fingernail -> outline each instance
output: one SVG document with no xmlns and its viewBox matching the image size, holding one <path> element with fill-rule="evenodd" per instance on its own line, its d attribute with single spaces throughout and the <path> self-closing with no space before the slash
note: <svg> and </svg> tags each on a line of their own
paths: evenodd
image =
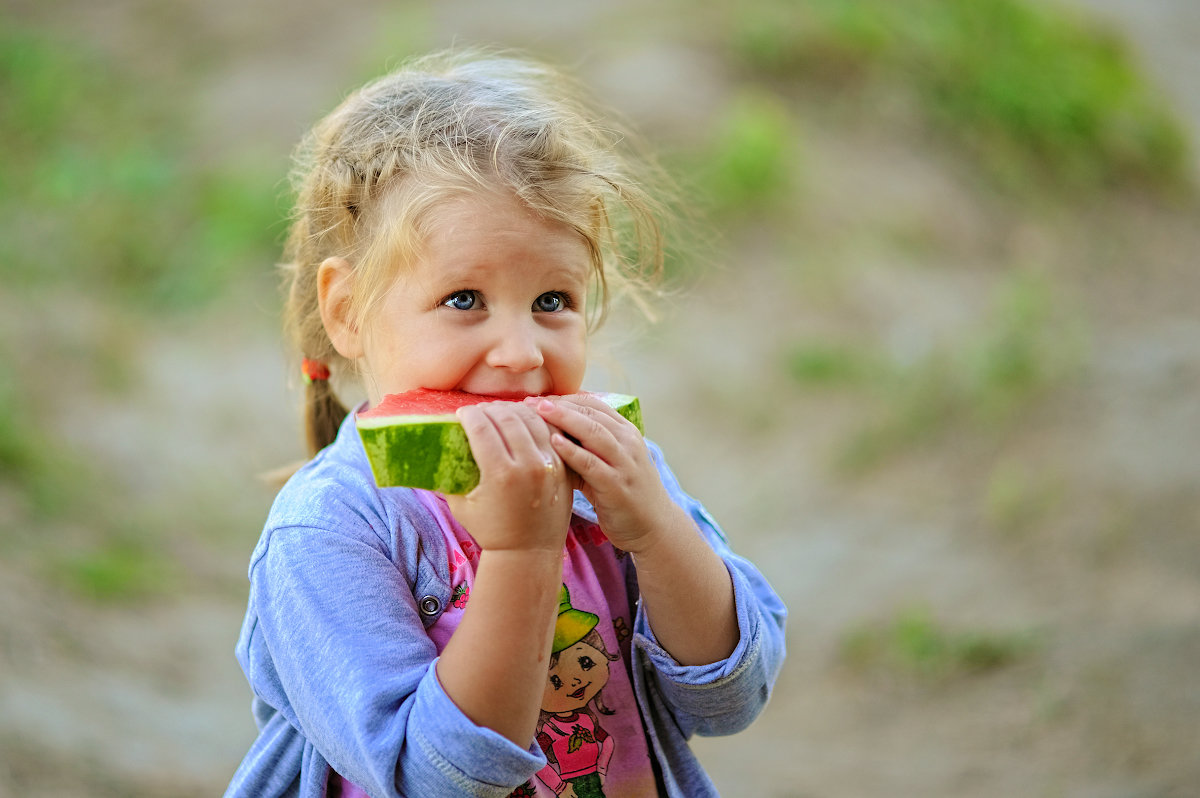
<svg viewBox="0 0 1200 798">
<path fill-rule="evenodd" d="M 538 405 L 538 409 L 543 411 L 547 410 L 551 410 L 555 407 L 554 403 L 544 398 L 540 400 Z"/>
</svg>

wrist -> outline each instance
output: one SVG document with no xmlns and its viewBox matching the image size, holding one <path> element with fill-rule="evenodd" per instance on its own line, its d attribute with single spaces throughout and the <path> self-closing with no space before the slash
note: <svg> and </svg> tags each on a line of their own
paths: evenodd
<svg viewBox="0 0 1200 798">
<path fill-rule="evenodd" d="M 658 560 L 663 554 L 687 545 L 690 541 L 695 529 L 689 516 L 675 502 L 669 502 L 665 510 L 656 516 L 656 523 L 647 526 L 647 531 L 636 538 L 636 543 L 625 549 L 633 556 L 636 563 Z"/>
<path fill-rule="evenodd" d="M 480 552 L 479 568 L 520 570 L 530 574 L 547 573 L 561 573 L 562 565 L 562 549 L 554 550 L 539 548 L 485 548 Z"/>
</svg>

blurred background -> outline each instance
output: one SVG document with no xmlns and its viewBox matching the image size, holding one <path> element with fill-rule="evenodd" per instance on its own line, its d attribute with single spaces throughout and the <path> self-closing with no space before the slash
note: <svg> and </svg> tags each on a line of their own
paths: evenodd
<svg viewBox="0 0 1200 798">
<path fill-rule="evenodd" d="M 246 684 L 232 654 L 247 595 L 246 566 L 273 494 L 257 475 L 301 456 L 297 381 L 280 337 L 275 269 L 288 201 L 288 153 L 305 129 L 352 88 L 408 55 L 459 42 L 518 46 L 567 66 L 643 132 L 681 184 L 693 218 L 679 231 L 657 325 L 618 310 L 603 331 L 590 387 L 633 392 L 686 488 L 706 502 L 739 551 L 756 560 L 790 605 L 789 661 L 766 714 L 747 733 L 695 745 L 726 796 L 1194 796 L 1200 788 L 1200 233 L 1200 6 L 1191 0 L 776 0 L 416 3 L 243 0 L 2 0 L 0 17 L 0 796 L 208 796 L 221 793 L 254 735 Z"/>
</svg>

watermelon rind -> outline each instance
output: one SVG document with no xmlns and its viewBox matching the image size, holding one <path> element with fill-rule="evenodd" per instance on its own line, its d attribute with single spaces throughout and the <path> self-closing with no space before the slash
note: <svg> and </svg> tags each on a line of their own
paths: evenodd
<svg viewBox="0 0 1200 798">
<path fill-rule="evenodd" d="M 479 484 L 480 473 L 472 453 L 464 430 L 454 414 L 436 414 L 398 415 L 357 418 L 356 423 L 376 484 L 380 487 L 404 487 L 424 489 L 449 494 L 466 494 Z M 612 393 L 595 393 L 635 426 L 644 433 L 640 403 L 636 396 Z"/>
</svg>

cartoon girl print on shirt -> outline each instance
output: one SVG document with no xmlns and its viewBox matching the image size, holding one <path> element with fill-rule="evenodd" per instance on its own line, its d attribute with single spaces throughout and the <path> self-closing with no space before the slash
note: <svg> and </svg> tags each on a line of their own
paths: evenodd
<svg viewBox="0 0 1200 798">
<path fill-rule="evenodd" d="M 620 657 L 608 653 L 602 638 L 597 629 L 598 615 L 571 607 L 568 588 L 564 584 L 560 590 L 559 610 L 555 626 L 552 651 L 537 730 L 537 740 L 548 760 L 548 765 L 538 772 L 538 778 L 557 795 L 567 798 L 587 798 L 604 797 L 603 782 L 616 744 L 601 724 L 599 716 L 615 714 L 602 701 L 601 692 L 609 680 L 609 664 Z"/>
</svg>

